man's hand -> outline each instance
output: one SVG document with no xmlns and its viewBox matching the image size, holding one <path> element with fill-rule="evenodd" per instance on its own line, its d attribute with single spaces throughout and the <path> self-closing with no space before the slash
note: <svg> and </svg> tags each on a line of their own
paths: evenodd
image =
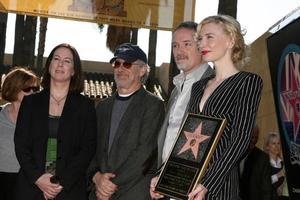
<svg viewBox="0 0 300 200">
<path fill-rule="evenodd" d="M 155 186 L 158 180 L 158 176 L 157 176 L 153 178 L 152 178 L 150 186 L 150 195 L 152 199 L 160 199 L 164 197 L 164 196 L 156 192 L 155 191 Z"/>
<path fill-rule="evenodd" d="M 96 190 L 96 195 L 98 200 L 108 200 L 111 196 L 117 189 L 117 185 L 114 184 L 110 179 L 115 177 L 115 174 L 111 173 L 102 173 L 98 172 L 94 175 L 93 180 L 94 184 L 95 182 Z"/>
<path fill-rule="evenodd" d="M 208 191 L 203 185 L 199 184 L 198 184 L 195 190 L 192 191 L 188 196 L 194 200 L 202 200 L 204 199 L 207 192 Z"/>
<path fill-rule="evenodd" d="M 61 191 L 64 188 L 59 184 L 55 184 L 50 182 L 50 178 L 53 176 L 50 174 L 46 173 L 39 177 L 35 183 L 43 193 L 46 200 L 48 199 L 52 199 L 56 197 Z"/>
</svg>

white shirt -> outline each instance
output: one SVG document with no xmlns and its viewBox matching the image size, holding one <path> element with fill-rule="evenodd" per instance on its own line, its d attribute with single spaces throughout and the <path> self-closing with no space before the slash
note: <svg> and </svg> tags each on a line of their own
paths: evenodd
<svg viewBox="0 0 300 200">
<path fill-rule="evenodd" d="M 276 168 L 280 168 L 278 169 L 282 168 L 281 161 L 283 161 L 279 158 L 275 161 L 274 159 L 270 158 L 271 167 L 272 166 Z M 272 184 L 278 181 L 279 178 L 277 174 L 275 174 L 271 176 Z"/>
<path fill-rule="evenodd" d="M 164 143 L 162 155 L 162 161 L 165 162 L 168 157 L 170 151 L 177 137 L 186 109 L 190 99 L 192 85 L 199 80 L 200 80 L 209 65 L 205 64 L 198 67 L 196 69 L 185 76 L 185 74 L 181 72 L 180 74 L 174 77 L 173 82 L 173 83 L 178 91 L 178 95 L 176 96 L 173 104 L 170 109 L 170 113 L 169 118 L 167 131 Z"/>
</svg>

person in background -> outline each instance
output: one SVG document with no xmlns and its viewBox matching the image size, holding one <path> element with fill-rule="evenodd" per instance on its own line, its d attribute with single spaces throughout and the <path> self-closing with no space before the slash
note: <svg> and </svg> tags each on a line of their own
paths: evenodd
<svg viewBox="0 0 300 200">
<path fill-rule="evenodd" d="M 136 45 L 128 43 L 124 43 L 117 48 L 112 59 L 110 61 L 114 71 L 114 78 L 116 83 L 117 89 L 116 93 L 112 96 L 99 103 L 96 109 L 97 113 L 98 134 L 97 143 L 97 151 L 88 171 L 88 175 L 95 186 L 95 190 L 90 193 L 90 199 L 107 200 L 132 200 L 136 199 L 141 200 L 146 200 L 150 199 L 149 191 L 150 181 L 153 175 L 151 172 L 155 170 L 157 165 L 157 137 L 159 129 L 164 118 L 164 104 L 160 99 L 147 91 L 143 88 L 143 84 L 146 80 L 149 70 L 146 54 Z"/>
<path fill-rule="evenodd" d="M 213 117 L 225 118 L 227 123 L 214 152 L 204 176 L 195 189 L 188 196 L 195 200 L 234 200 L 239 199 L 239 174 L 238 170 L 240 161 L 248 149 L 251 138 L 251 134 L 255 121 L 256 115 L 260 100 L 263 82 L 260 76 L 252 73 L 238 70 L 238 65 L 241 64 L 245 55 L 246 47 L 240 25 L 238 21 L 232 17 L 225 15 L 216 15 L 205 18 L 198 26 L 195 38 L 198 42 L 198 46 L 202 54 L 202 59 L 207 62 L 212 62 L 215 70 L 215 75 L 205 79 L 201 79 L 193 85 L 191 94 L 190 107 L 189 111 L 193 113 L 199 113 Z"/>
<path fill-rule="evenodd" d="M 249 149 L 245 158 L 241 161 L 240 166 L 240 196 L 242 200 L 272 200 L 272 185 L 270 175 L 271 177 L 271 169 L 269 159 L 269 155 L 260 149 L 255 146 L 258 140 L 259 136 L 259 129 L 257 125 L 253 129 Z"/>
<path fill-rule="evenodd" d="M 81 95 L 83 88 L 83 84 L 81 64 L 80 58 L 75 48 L 68 44 L 59 44 L 51 52 L 46 61 L 43 77 L 41 84 L 43 88 L 41 92 L 24 97 L 20 107 L 19 114 L 17 120 L 14 140 L 15 144 L 16 155 L 21 167 L 17 178 L 15 194 L 15 199 L 18 200 L 24 199 L 29 200 L 53 199 L 60 200 L 82 200 L 87 199 L 86 186 L 86 171 L 91 159 L 94 154 L 96 146 L 96 115 L 94 107 L 94 102 L 88 98 Z"/>
<path fill-rule="evenodd" d="M 281 148 L 280 137 L 278 133 L 273 132 L 269 132 L 265 134 L 264 143 L 264 148 L 265 152 L 267 152 L 270 158 L 271 170 L 271 177 L 273 188 L 273 193 L 274 199 L 279 199 L 283 198 L 282 194 L 283 188 L 284 178 L 285 180 L 284 173 L 284 164 L 282 158 L 282 153 Z"/>
<path fill-rule="evenodd" d="M 40 81 L 34 72 L 24 67 L 19 66 L 14 68 L 6 75 L 1 87 L 2 89 L 1 93 L 2 99 L 8 102 L 0 107 L 0 163 L 0 200 L 12 200 L 14 192 L 14 188 L 18 172 L 20 167 L 15 154 L 14 135 L 16 123 L 21 102 L 24 96 L 29 95 L 39 90 Z"/>
<path fill-rule="evenodd" d="M 198 49 L 197 44 L 193 37 L 197 29 L 197 23 L 188 21 L 186 22 L 182 22 L 175 30 L 172 37 L 172 51 L 177 67 L 182 72 L 173 78 L 174 89 L 173 89 L 168 102 L 166 115 L 161 129 L 160 130 L 158 138 L 158 169 L 166 161 L 172 146 L 176 138 L 183 120 L 184 120 L 187 113 L 188 102 L 189 102 L 192 85 L 201 78 L 207 77 L 214 73 L 213 69 L 205 62 L 202 61 L 200 52 Z M 154 192 L 158 177 L 155 177 L 151 182 L 150 194 L 154 198 L 160 194 Z"/>
</svg>

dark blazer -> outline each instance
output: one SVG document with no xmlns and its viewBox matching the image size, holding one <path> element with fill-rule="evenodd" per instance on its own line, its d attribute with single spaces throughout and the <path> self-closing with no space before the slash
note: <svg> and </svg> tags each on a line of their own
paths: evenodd
<svg viewBox="0 0 300 200">
<path fill-rule="evenodd" d="M 157 151 L 157 137 L 160 126 L 164 118 L 164 106 L 162 101 L 141 87 L 132 97 L 131 101 L 123 115 L 118 127 L 109 154 L 108 151 L 108 146 L 111 121 L 111 114 L 116 95 L 113 96 L 100 102 L 96 110 L 97 114 L 98 133 L 96 154 L 91 164 L 89 172 L 92 178 L 96 171 L 103 173 L 113 173 L 117 176 L 111 180 L 118 186 L 118 190 L 112 195 L 111 200 L 119 199 L 124 200 L 130 200 L 137 199 L 139 200 L 150 199 L 149 189 L 150 185 L 150 181 L 153 175 L 149 174 L 152 169 L 156 169 Z M 95 199 L 95 195 L 92 191 L 89 199 Z"/>
<path fill-rule="evenodd" d="M 238 166 L 240 161 L 247 150 L 250 143 L 252 129 L 255 121 L 256 115 L 260 100 L 262 88 L 262 79 L 256 74 L 241 71 L 224 80 L 213 92 L 206 101 L 201 114 L 227 119 L 227 123 L 222 134 L 210 161 L 209 166 L 201 183 L 208 189 L 206 200 L 234 200 L 239 199 L 239 181 Z M 207 83 L 209 79 L 202 79 L 193 85 L 190 103 L 190 111 L 193 113 L 200 113 L 199 104 L 205 89 Z"/>
<path fill-rule="evenodd" d="M 245 159 L 243 172 L 241 176 L 240 185 L 241 196 L 242 200 L 272 200 L 272 192 L 271 173 L 270 160 L 268 155 L 257 147 L 254 147 L 249 154 Z"/>
<path fill-rule="evenodd" d="M 66 200 L 82 200 L 86 199 L 86 170 L 95 151 L 96 123 L 96 116 L 93 102 L 89 99 L 79 94 L 68 94 L 60 119 L 57 138 L 57 152 L 56 175 L 60 178 L 60 182 L 63 187 L 62 191 L 56 198 L 57 200 L 61 199 Z M 39 93 L 29 96 L 25 96 L 21 104 L 17 121 L 15 135 L 15 144 L 16 154 L 21 167 L 16 184 L 16 200 L 26 199 L 27 200 L 40 200 L 44 198 L 42 192 L 35 184 L 36 180 L 45 172 L 45 165 L 47 142 L 49 131 L 48 123 L 49 119 L 49 90 L 44 90 Z"/>
</svg>

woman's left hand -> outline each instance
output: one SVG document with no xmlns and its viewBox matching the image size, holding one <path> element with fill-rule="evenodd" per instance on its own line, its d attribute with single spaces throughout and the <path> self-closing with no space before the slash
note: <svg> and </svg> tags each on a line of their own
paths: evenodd
<svg viewBox="0 0 300 200">
<path fill-rule="evenodd" d="M 203 185 L 199 184 L 197 186 L 188 196 L 194 200 L 204 200 L 206 194 L 208 190 L 203 186 Z"/>
</svg>

